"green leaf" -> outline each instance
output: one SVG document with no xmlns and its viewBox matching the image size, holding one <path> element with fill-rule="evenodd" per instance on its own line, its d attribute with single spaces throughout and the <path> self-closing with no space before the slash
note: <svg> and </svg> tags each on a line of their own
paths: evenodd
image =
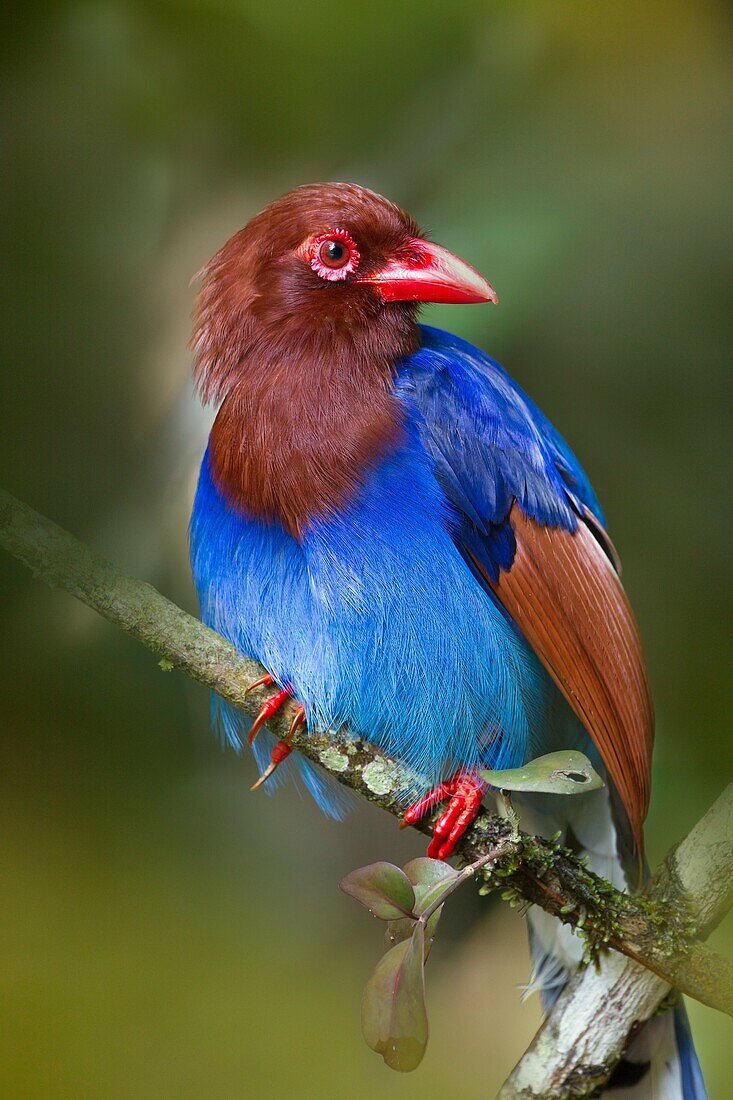
<svg viewBox="0 0 733 1100">
<path fill-rule="evenodd" d="M 384 938 L 385 951 L 407 939 L 411 936 L 415 927 L 416 921 L 410 918 L 401 918 L 401 919 L 388 922 Z M 442 911 L 442 904 L 432 913 L 425 926 L 425 938 L 424 961 L 428 959 Z"/>
<path fill-rule="evenodd" d="M 383 956 L 365 989 L 362 1004 L 362 1032 L 369 1047 L 382 1056 L 386 1064 L 397 1071 L 408 1072 L 418 1067 L 423 1058 L 428 1038 L 428 1025 L 424 992 L 424 937 L 422 924 L 417 923 L 410 938 L 394 946 Z"/>
<path fill-rule="evenodd" d="M 384 944 L 385 950 L 388 950 L 397 944 L 409 939 L 413 932 L 416 923 L 413 918 L 402 918 L 388 921 L 384 937 Z"/>
<path fill-rule="evenodd" d="M 432 945 L 443 908 L 441 904 L 433 913 L 429 918 L 425 926 L 425 943 L 424 960 L 427 961 Z"/>
<path fill-rule="evenodd" d="M 427 857 L 418 857 L 407 863 L 404 868 L 405 874 L 414 886 L 432 886 L 438 883 L 446 884 L 460 873 L 457 870 L 442 860 L 437 860 Z"/>
<path fill-rule="evenodd" d="M 419 856 L 406 864 L 404 870 L 414 887 L 416 901 L 414 909 L 415 916 L 420 916 L 445 888 L 453 880 L 459 875 L 459 871 L 443 861 Z M 425 928 L 425 960 L 427 961 L 442 911 L 442 905 L 429 918 Z M 394 943 L 410 934 L 409 930 L 403 930 L 402 934 L 397 936 Z"/>
<path fill-rule="evenodd" d="M 483 770 L 480 775 L 492 786 L 503 790 L 542 792 L 566 795 L 576 795 L 597 789 L 603 786 L 603 781 L 584 754 L 573 750 L 564 750 L 542 756 L 531 761 L 520 768 L 495 771 Z"/>
<path fill-rule="evenodd" d="M 417 917 L 421 916 L 429 907 L 445 890 L 447 882 L 443 881 L 430 885 L 415 887 L 416 902 L 414 912 Z"/>
<path fill-rule="evenodd" d="M 340 889 L 363 905 L 374 915 L 380 919 L 389 921 L 411 916 L 415 905 L 415 896 L 412 884 L 401 869 L 387 862 L 378 862 L 356 870 L 347 875 L 340 883 Z"/>
</svg>

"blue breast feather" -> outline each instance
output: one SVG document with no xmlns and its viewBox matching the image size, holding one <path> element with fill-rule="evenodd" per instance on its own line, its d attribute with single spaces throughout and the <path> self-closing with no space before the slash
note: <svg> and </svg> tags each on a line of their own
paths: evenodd
<svg viewBox="0 0 733 1100">
<path fill-rule="evenodd" d="M 265 524 L 233 512 L 212 483 L 207 455 L 203 460 L 191 523 L 192 566 L 203 620 L 269 669 L 280 684 L 291 684 L 312 725 L 336 729 L 343 725 L 400 758 L 430 785 L 462 766 L 512 767 L 557 742 L 565 748 L 577 723 L 525 641 L 464 558 L 469 549 L 492 574 L 511 565 L 515 542 L 506 518 L 514 500 L 537 521 L 574 530 L 580 503 L 602 518 L 594 493 L 572 452 L 540 412 L 493 360 L 461 339 L 423 327 L 421 348 L 400 366 L 395 392 L 406 408 L 407 442 L 366 476 L 361 493 L 340 514 L 315 523 L 300 545 L 277 524 Z M 326 812 L 339 817 L 346 806 L 336 787 L 310 763 L 293 756 L 272 779 L 300 778 Z M 213 718 L 225 740 L 239 752 L 244 735 L 243 716 L 215 697 Z M 263 767 L 273 741 L 265 733 L 254 744 L 259 766 Z"/>
</svg>

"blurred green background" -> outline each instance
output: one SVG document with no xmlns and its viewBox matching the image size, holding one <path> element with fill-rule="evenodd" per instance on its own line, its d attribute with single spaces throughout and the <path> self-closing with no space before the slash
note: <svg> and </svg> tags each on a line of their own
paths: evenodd
<svg viewBox="0 0 733 1100">
<path fill-rule="evenodd" d="M 705 810 L 731 775 L 731 388 L 731 19 L 728 5 L 701 0 L 636 3 L 247 2 L 239 0 L 6 4 L 0 17 L 5 171 L 0 182 L 4 367 L 1 377 L 0 482 L 193 610 L 185 536 L 195 468 L 208 427 L 188 385 L 189 279 L 220 244 L 268 200 L 302 181 L 354 178 L 392 197 L 490 278 L 503 300 L 499 310 L 434 308 L 428 317 L 482 344 L 504 362 L 576 446 L 604 501 L 647 645 L 659 717 L 649 849 L 654 862 Z M 535 999 L 521 1006 L 516 987 L 529 972 L 522 921 L 498 903 L 463 895 L 451 904 L 427 977 L 433 1039 L 422 1067 L 412 1077 L 391 1074 L 360 1040 L 358 998 L 379 950 L 380 930 L 336 889 L 341 874 L 369 860 L 406 858 L 422 846 L 370 808 L 337 827 L 298 798 L 251 796 L 252 764 L 222 752 L 208 732 L 206 694 L 62 594 L 51 594 L 3 556 L 0 563 L 3 641 L 1 811 L 3 1024 L 0 1040 L 0 1094 L 12 1098 L 384 1097 L 491 1096 L 527 1043 L 539 1019 Z M 689 1006 L 713 1098 L 733 1095 L 730 1020 L 693 1004 Z M 731 925 L 715 934 L 718 945 L 733 951 Z"/>
</svg>

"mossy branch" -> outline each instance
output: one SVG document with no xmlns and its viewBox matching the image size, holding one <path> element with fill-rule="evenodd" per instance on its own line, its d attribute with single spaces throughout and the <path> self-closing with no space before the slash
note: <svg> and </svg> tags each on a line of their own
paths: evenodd
<svg viewBox="0 0 733 1100">
<path fill-rule="evenodd" d="M 689 949 L 670 958 L 666 981 L 630 959 L 611 952 L 602 958 L 599 966 L 579 969 L 560 997 L 500 1092 L 498 1100 L 575 1100 L 595 1096 L 606 1083 L 635 1031 L 654 1015 L 670 996 L 671 986 L 687 990 L 694 996 L 714 986 L 719 994 L 718 1006 L 731 1010 L 730 962 L 691 937 L 707 935 L 728 909 L 733 868 L 733 784 L 729 785 L 685 839 L 668 854 L 649 886 L 648 894 L 668 909 L 677 908 Z M 704 994 L 697 999 L 711 1003 Z"/>
<path fill-rule="evenodd" d="M 519 855 L 506 819 L 483 810 L 457 849 L 462 863 L 473 863 L 496 847 L 504 852 L 490 872 L 490 885 L 500 887 L 506 899 L 538 905 L 584 934 L 591 956 L 607 945 L 656 974 L 659 978 L 709 1005 L 733 1015 L 733 965 L 697 941 L 729 907 L 733 898 L 733 830 L 706 831 L 703 841 L 691 843 L 696 831 L 668 860 L 651 896 L 633 897 L 622 894 L 587 869 L 571 852 L 541 837 L 519 833 Z M 261 690 L 245 696 L 246 686 L 265 671 L 257 662 L 238 653 L 227 641 L 157 592 L 152 586 L 133 578 L 26 505 L 0 489 L 0 544 L 50 586 L 65 589 L 153 651 L 158 657 L 214 691 L 252 717 L 265 697 Z M 398 794 L 415 781 L 398 761 L 344 730 L 297 732 L 292 746 L 329 772 L 337 780 L 399 819 L 403 811 Z M 269 725 L 275 736 L 285 736 L 292 717 L 292 706 L 286 706 Z M 730 789 L 710 811 L 714 819 L 732 811 Z M 435 819 L 428 818 L 415 827 L 428 834 Z"/>
</svg>

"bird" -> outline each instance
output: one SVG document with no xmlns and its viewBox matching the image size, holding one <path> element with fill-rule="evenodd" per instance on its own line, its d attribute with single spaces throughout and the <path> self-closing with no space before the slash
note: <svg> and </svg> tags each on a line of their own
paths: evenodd
<svg viewBox="0 0 733 1100">
<path fill-rule="evenodd" d="M 200 271 L 191 345 L 200 399 L 218 408 L 202 462 L 189 529 L 192 571 L 203 620 L 269 671 L 254 685 L 273 689 L 248 732 L 241 712 L 214 696 L 213 721 L 224 741 L 239 752 L 248 740 L 268 789 L 288 780 L 303 784 L 327 813 L 339 819 L 349 809 L 339 784 L 262 727 L 289 697 L 297 701 L 292 729 L 347 730 L 399 759 L 417 780 L 405 793 L 404 823 L 412 824 L 442 803 L 427 854 L 447 860 L 478 812 L 487 789 L 480 769 L 518 767 L 538 754 L 573 747 L 585 752 L 606 782 L 603 789 L 573 799 L 538 795 L 521 803 L 522 824 L 576 846 L 595 870 L 622 889 L 634 889 L 643 852 L 643 825 L 649 803 L 654 714 L 639 630 L 621 581 L 619 561 L 594 489 L 569 444 L 495 359 L 457 336 L 417 323 L 421 303 L 498 304 L 497 292 L 475 268 L 429 238 L 412 217 L 388 199 L 355 183 L 303 185 L 273 201 L 230 238 Z M 697 1100 L 707 1094 L 681 1005 L 650 1022 L 627 1050 L 614 1083 L 628 1096 Z M 535 986 L 549 1007 L 583 953 L 579 938 L 541 911 L 529 912 Z"/>
</svg>

